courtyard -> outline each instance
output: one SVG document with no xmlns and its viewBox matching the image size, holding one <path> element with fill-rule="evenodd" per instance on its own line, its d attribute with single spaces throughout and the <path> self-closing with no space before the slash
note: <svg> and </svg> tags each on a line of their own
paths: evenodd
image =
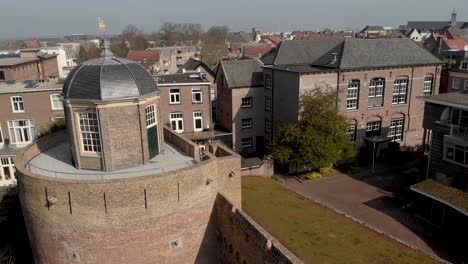
<svg viewBox="0 0 468 264">
<path fill-rule="evenodd" d="M 242 177 L 243 210 L 255 220 L 306 263 L 441 263 L 435 259 L 421 252 L 411 248 L 352 220 L 304 197 L 291 191 L 272 180 L 259 177 Z M 323 192 L 331 191 L 323 188 Z"/>
</svg>

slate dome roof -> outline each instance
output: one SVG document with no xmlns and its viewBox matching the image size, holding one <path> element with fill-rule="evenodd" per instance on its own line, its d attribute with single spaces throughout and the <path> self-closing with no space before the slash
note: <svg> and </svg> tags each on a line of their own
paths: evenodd
<svg viewBox="0 0 468 264">
<path fill-rule="evenodd" d="M 107 41 L 103 41 L 103 50 L 100 58 L 89 60 L 78 66 L 68 75 L 63 87 L 63 95 L 64 99 L 96 100 L 101 101 L 124 99 L 137 98 L 159 91 L 156 82 L 150 73 L 149 73 L 137 62 L 115 57 L 109 49 L 109 45 Z"/>
</svg>

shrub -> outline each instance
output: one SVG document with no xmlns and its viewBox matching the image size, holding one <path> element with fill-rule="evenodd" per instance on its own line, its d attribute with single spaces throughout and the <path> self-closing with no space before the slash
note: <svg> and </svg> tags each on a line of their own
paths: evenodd
<svg viewBox="0 0 468 264">
<path fill-rule="evenodd" d="M 279 175 L 275 174 L 271 176 L 271 179 L 277 181 L 279 181 L 281 179 Z"/>
<path fill-rule="evenodd" d="M 323 167 L 325 168 L 321 168 L 320 171 L 321 174 L 327 174 L 333 172 L 333 169 L 330 167 Z"/>
<path fill-rule="evenodd" d="M 314 180 L 322 179 L 322 175 L 321 174 L 317 172 L 314 172 L 312 173 L 306 177 L 307 179 Z"/>
<path fill-rule="evenodd" d="M 351 174 L 355 174 L 360 173 L 361 170 L 359 166 L 357 165 L 355 165 L 351 167 L 350 170 Z"/>
</svg>

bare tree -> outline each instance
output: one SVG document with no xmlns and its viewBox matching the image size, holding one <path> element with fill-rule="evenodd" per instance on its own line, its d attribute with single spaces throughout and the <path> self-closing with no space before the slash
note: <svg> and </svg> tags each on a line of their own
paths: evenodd
<svg viewBox="0 0 468 264">
<path fill-rule="evenodd" d="M 202 58 L 204 62 L 208 65 L 213 66 L 222 58 L 227 55 L 227 50 L 226 39 L 229 29 L 227 26 L 212 26 L 208 31 L 208 35 L 206 39 L 203 40 L 202 49 Z"/>
<path fill-rule="evenodd" d="M 126 39 L 126 40 L 130 40 L 138 36 L 143 34 L 143 31 L 136 26 L 132 24 L 127 24 L 122 31 L 122 37 Z"/>
</svg>

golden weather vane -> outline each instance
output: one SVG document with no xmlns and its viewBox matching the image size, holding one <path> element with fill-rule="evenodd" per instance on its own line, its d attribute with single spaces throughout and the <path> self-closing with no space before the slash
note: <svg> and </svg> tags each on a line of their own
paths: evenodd
<svg viewBox="0 0 468 264">
<path fill-rule="evenodd" d="M 103 20 L 99 17 L 98 16 L 98 20 L 99 30 L 102 31 L 105 35 L 106 30 L 106 26 Z"/>
</svg>

